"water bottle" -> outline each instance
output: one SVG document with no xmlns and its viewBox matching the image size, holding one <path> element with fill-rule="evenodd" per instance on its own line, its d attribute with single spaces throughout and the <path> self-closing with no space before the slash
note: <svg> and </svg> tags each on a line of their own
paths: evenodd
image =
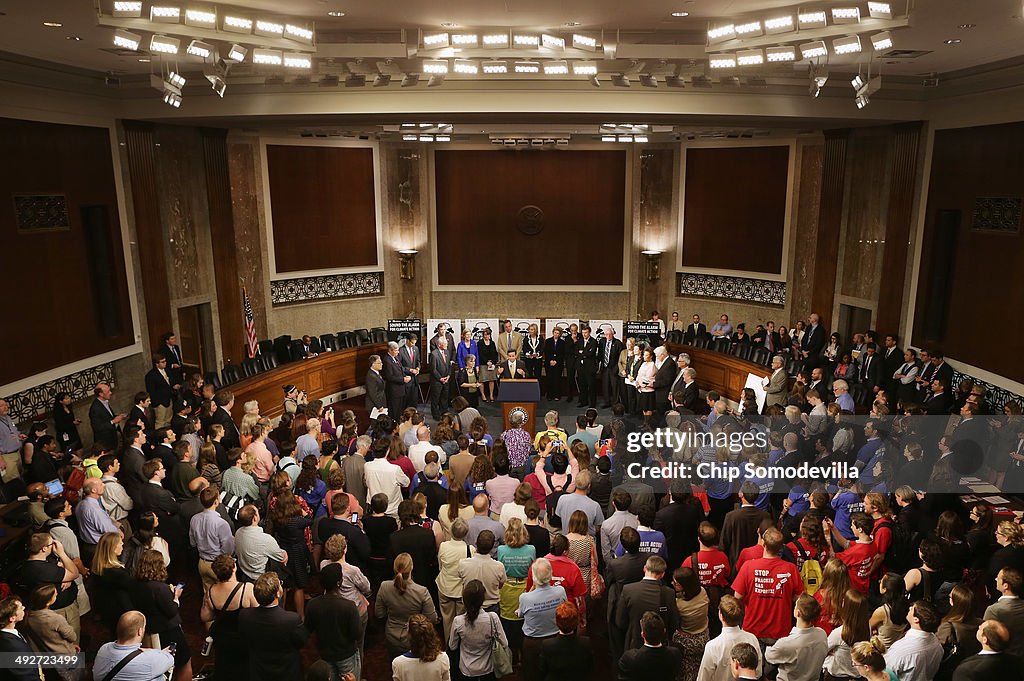
<svg viewBox="0 0 1024 681">
<path fill-rule="evenodd" d="M 212 651 L 213 644 L 213 640 L 212 636 L 207 636 L 202 647 L 201 652 L 201 656 L 209 656 Z"/>
</svg>

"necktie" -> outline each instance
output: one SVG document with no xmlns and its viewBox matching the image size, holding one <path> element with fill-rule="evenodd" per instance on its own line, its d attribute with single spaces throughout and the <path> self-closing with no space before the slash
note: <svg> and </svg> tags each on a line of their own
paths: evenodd
<svg viewBox="0 0 1024 681">
<path fill-rule="evenodd" d="M 767 346 L 770 352 L 773 351 L 773 346 L 772 337 L 771 333 L 767 333 Z"/>
<path fill-rule="evenodd" d="M 512 337 L 511 333 L 509 334 L 508 335 L 507 344 L 507 348 L 511 348 L 512 346 Z"/>
<path fill-rule="evenodd" d="M 606 366 L 610 364 L 611 348 L 611 342 L 606 340 L 605 358 L 604 362 Z"/>
</svg>

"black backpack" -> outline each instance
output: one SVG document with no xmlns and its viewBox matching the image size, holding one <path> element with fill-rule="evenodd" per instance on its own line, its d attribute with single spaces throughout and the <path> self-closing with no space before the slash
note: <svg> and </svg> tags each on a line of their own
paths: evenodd
<svg viewBox="0 0 1024 681">
<path fill-rule="evenodd" d="M 572 482 L 572 475 L 566 472 L 566 480 L 563 485 L 557 489 L 553 482 L 553 478 L 552 474 L 546 474 L 546 478 L 548 487 L 552 492 L 546 496 L 545 501 L 548 519 L 552 527 L 558 528 L 562 528 L 562 523 L 559 517 L 555 513 L 558 501 L 563 495 L 567 494 L 566 489 Z"/>
<path fill-rule="evenodd" d="M 918 532 L 909 532 L 902 523 L 886 519 L 882 521 L 875 530 L 885 527 L 889 528 L 891 533 L 891 541 L 884 557 L 884 563 L 890 570 L 905 574 L 909 569 L 919 566 L 918 549 L 921 539 Z"/>
</svg>

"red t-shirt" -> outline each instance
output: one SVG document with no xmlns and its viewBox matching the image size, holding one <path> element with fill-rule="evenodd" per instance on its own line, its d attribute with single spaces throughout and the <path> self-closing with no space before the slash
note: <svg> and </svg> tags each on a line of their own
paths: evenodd
<svg viewBox="0 0 1024 681">
<path fill-rule="evenodd" d="M 743 565 L 748 561 L 763 557 L 764 553 L 763 546 L 759 544 L 742 549 L 737 559 L 735 567 L 737 576 L 741 570 Z"/>
<path fill-rule="evenodd" d="M 732 586 L 736 594 L 741 597 L 745 608 L 743 629 L 759 638 L 783 638 L 790 633 L 793 623 L 793 604 L 796 597 L 803 592 L 803 584 L 795 565 L 778 557 L 763 557 L 748 561 L 744 564 Z"/>
<path fill-rule="evenodd" d="M 815 623 L 816 626 L 824 630 L 828 634 L 837 626 L 833 623 L 832 614 L 826 610 L 824 602 L 825 590 L 819 589 L 813 596 L 821 607 L 821 613 L 818 619 Z"/>
<path fill-rule="evenodd" d="M 587 586 L 584 582 L 581 571 L 577 564 L 567 557 L 549 554 L 544 557 L 550 561 L 552 569 L 552 577 L 550 582 L 551 586 L 562 586 L 570 599 L 581 597 L 587 593 Z M 532 568 L 528 573 L 526 587 L 527 592 L 532 588 Z"/>
<path fill-rule="evenodd" d="M 877 548 L 874 543 L 865 543 L 855 542 L 850 544 L 848 549 L 839 553 L 835 556 L 847 565 L 852 587 L 865 594 L 869 592 L 871 573 L 871 568 L 874 556 L 878 553 Z"/>
<path fill-rule="evenodd" d="M 801 538 L 787 544 L 786 546 L 795 558 L 798 572 L 801 570 L 804 560 L 797 548 L 798 541 L 807 559 L 816 559 L 823 569 L 828 559 L 828 554 L 827 550 L 819 553 L 819 548 L 811 545 L 806 540 Z"/>
<path fill-rule="evenodd" d="M 884 557 L 892 543 L 893 539 L 891 524 L 892 520 L 883 517 L 875 521 L 874 527 L 872 533 L 873 543 L 877 549 L 877 553 Z M 880 578 L 888 571 L 883 561 L 879 566 L 876 576 Z M 878 527 L 884 523 L 888 523 L 888 526 Z"/>
<path fill-rule="evenodd" d="M 713 549 L 709 551 L 697 551 L 698 564 L 697 571 L 702 586 L 718 586 L 723 588 L 728 586 L 728 580 L 730 569 L 728 558 L 723 552 L 717 549 Z M 692 554 L 684 560 L 681 566 L 692 568 Z"/>
</svg>

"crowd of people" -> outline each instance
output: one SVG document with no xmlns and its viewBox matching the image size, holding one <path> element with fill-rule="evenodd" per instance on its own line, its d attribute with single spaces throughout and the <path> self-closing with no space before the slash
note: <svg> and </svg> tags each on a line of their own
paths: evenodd
<svg viewBox="0 0 1024 681">
<path fill-rule="evenodd" d="M 958 419 L 947 415 L 942 429 L 918 426 L 919 401 L 881 384 L 861 428 L 837 379 L 829 392 L 811 373 L 761 414 L 747 394 L 735 410 L 718 394 L 699 395 L 689 357 L 627 340 L 621 350 L 640 348 L 637 374 L 603 387 L 612 412 L 588 409 L 566 430 L 553 410 L 533 438 L 516 417 L 508 430 L 495 434 L 464 393 L 440 404 L 433 428 L 403 387 L 399 408 L 378 416 L 364 430 L 351 411 L 336 411 L 286 385 L 282 418 L 274 423 L 248 402 L 235 422 L 233 394 L 186 375 L 170 335 L 130 413 L 114 413 L 111 386 L 99 383 L 90 412 L 95 442 L 83 448 L 71 405 L 57 399 L 57 436 L 43 421 L 21 436 L 5 467 L 22 466 L 32 532 L 0 598 L 0 652 L 84 654 L 95 681 L 187 680 L 208 661 L 216 679 L 367 679 L 367 645 L 389 658 L 395 681 L 616 675 L 621 681 L 759 679 L 1021 679 L 1024 628 L 1024 527 L 1001 507 L 951 493 L 961 459 L 977 462 L 982 475 L 998 478 L 1000 461 L 1022 461 L 1019 409 L 983 421 L 984 394 L 968 393 Z M 800 462 L 856 464 L 862 475 L 778 481 L 745 475 L 672 480 L 660 487 L 626 471 L 666 469 L 672 462 L 719 464 L 722 470 Z M 657 425 L 679 433 L 762 434 L 766 446 L 628 447 L 632 435 Z M 26 666 L 0 672 L 15 679 L 80 679 L 84 669 Z M 507 347 L 502 368 L 520 376 L 514 349 Z M 815 314 L 802 333 L 825 338 Z M 613 333 L 594 353 L 613 359 Z M 83 617 L 105 639 L 84 640 Z M 867 347 L 859 370 L 870 371 L 875 353 Z M 785 352 L 765 328 L 771 351 Z M 446 354 L 443 336 L 432 347 Z"/>
</svg>

